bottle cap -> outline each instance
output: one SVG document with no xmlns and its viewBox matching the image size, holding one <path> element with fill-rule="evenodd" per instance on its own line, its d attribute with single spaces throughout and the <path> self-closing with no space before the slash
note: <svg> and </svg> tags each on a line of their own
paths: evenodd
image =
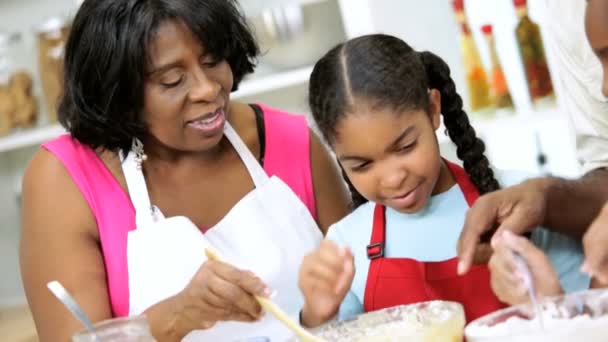
<svg viewBox="0 0 608 342">
<path fill-rule="evenodd" d="M 464 11 L 464 0 L 453 0 L 452 3 L 453 9 L 458 12 Z"/>
<path fill-rule="evenodd" d="M 527 0 L 513 0 L 514 6 L 517 7 L 523 7 L 527 5 Z"/>
<path fill-rule="evenodd" d="M 491 24 L 486 24 L 482 26 L 481 25 L 481 29 L 484 34 L 488 35 L 492 34 L 492 32 L 493 28 Z"/>
</svg>

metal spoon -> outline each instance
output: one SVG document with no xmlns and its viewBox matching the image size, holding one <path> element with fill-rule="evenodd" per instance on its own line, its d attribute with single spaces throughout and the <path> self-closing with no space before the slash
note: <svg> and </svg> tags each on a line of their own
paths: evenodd
<svg viewBox="0 0 608 342">
<path fill-rule="evenodd" d="M 96 333 L 95 328 L 90 320 L 82 309 L 72 296 L 68 292 L 58 281 L 52 281 L 47 284 L 48 289 L 57 297 L 72 314 L 76 319 L 78 319 L 93 336 L 96 341 L 100 341 Z"/>
<path fill-rule="evenodd" d="M 536 313 L 539 324 L 541 330 L 544 330 L 544 325 L 542 311 L 537 295 L 532 275 L 529 267 L 527 263 L 523 257 L 517 252 L 513 251 L 518 271 L 523 277 L 524 284 L 527 288 L 531 303 Z"/>
</svg>

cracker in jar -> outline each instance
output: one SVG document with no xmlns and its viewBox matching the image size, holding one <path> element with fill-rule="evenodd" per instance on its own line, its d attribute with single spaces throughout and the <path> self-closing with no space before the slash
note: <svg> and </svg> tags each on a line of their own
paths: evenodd
<svg viewBox="0 0 608 342">
<path fill-rule="evenodd" d="M 10 83 L 10 90 L 16 107 L 14 115 L 14 125 L 24 127 L 29 127 L 35 124 L 37 116 L 37 105 L 35 99 L 32 94 L 32 79 L 28 73 L 24 71 L 19 71 L 12 76 Z"/>
<path fill-rule="evenodd" d="M 9 134 L 14 126 L 13 119 L 14 121 L 14 113 L 16 109 L 15 103 L 12 97 L 8 87 L 0 85 L 0 136 L 3 136 Z"/>
</svg>

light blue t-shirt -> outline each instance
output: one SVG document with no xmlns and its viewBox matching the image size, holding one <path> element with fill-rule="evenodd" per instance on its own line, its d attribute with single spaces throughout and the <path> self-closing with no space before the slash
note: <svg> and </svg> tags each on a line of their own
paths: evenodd
<svg viewBox="0 0 608 342">
<path fill-rule="evenodd" d="M 457 256 L 456 245 L 464 223 L 466 212 L 469 207 L 459 186 L 455 185 L 446 192 L 431 197 L 426 209 L 414 214 L 403 214 L 386 207 L 386 225 L 385 258 L 409 258 L 421 261 L 443 261 Z M 345 218 L 330 227 L 326 237 L 341 246 L 349 247 L 353 252 L 356 272 L 352 286 L 340 307 L 339 319 L 345 319 L 363 312 L 363 302 L 369 266 L 366 248 L 370 241 L 375 203 L 370 202 L 361 206 Z M 567 236 L 539 227 L 532 232 L 531 241 L 546 253 L 556 270 L 562 287 L 568 293 L 589 288 L 591 277 L 579 271 L 584 258 L 581 244 Z M 494 171 L 502 187 L 518 184 L 528 178 L 523 173 Z"/>
</svg>

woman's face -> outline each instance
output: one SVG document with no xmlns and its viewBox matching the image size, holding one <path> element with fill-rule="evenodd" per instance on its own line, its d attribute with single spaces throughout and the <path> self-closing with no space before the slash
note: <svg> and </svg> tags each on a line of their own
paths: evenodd
<svg viewBox="0 0 608 342">
<path fill-rule="evenodd" d="M 144 99 L 143 118 L 153 141 L 167 148 L 180 151 L 191 152 L 208 150 L 216 146 L 222 138 L 224 125 L 228 114 L 229 95 L 233 86 L 233 76 L 231 68 L 226 60 L 216 60 L 214 56 L 207 54 L 200 42 L 183 22 L 176 21 L 167 21 L 160 26 L 150 46 L 149 61 L 144 90 Z"/>
<path fill-rule="evenodd" d="M 336 140 L 331 144 L 337 157 L 354 187 L 368 200 L 390 207 L 402 213 L 413 213 L 425 208 L 434 190 L 440 174 L 441 160 L 435 130 L 440 126 L 440 95 L 435 89 L 430 92 L 430 113 L 420 110 L 398 112 L 385 108 L 375 108 L 364 101 L 357 102 L 355 113 L 348 113 L 338 123 Z"/>
</svg>

